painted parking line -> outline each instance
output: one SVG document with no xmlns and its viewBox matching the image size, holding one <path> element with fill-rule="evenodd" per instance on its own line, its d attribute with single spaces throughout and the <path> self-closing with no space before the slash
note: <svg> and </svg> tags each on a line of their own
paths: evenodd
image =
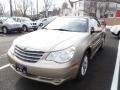
<svg viewBox="0 0 120 90">
<path fill-rule="evenodd" d="M 120 60 L 120 42 L 119 40 L 118 50 L 116 62 L 115 66 L 114 73 L 111 86 L 111 90 L 118 90 L 118 84 L 119 72 Z"/>
<path fill-rule="evenodd" d="M 0 58 L 2 58 L 8 54 L 6 53 L 5 53 L 1 55 Z"/>
<path fill-rule="evenodd" d="M 4 69 L 10 66 L 10 64 L 7 64 L 1 67 L 0 66 L 0 70 Z"/>
<path fill-rule="evenodd" d="M 4 36 L 3 37 L 7 35 L 1 34 L 0 35 L 0 36 Z"/>
</svg>

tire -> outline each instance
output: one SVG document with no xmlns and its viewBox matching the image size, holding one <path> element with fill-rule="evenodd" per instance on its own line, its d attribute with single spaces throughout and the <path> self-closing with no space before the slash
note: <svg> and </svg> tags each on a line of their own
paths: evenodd
<svg viewBox="0 0 120 90">
<path fill-rule="evenodd" d="M 27 25 L 26 27 L 24 24 L 22 28 L 24 32 L 28 32 L 28 30 Z"/>
<path fill-rule="evenodd" d="M 3 33 L 6 34 L 8 33 L 8 31 L 7 27 L 3 27 L 2 30 Z"/>
<path fill-rule="evenodd" d="M 35 31 L 38 29 L 33 29 Z"/>
<path fill-rule="evenodd" d="M 120 31 L 118 34 L 118 39 L 120 39 Z"/>
<path fill-rule="evenodd" d="M 81 61 L 79 69 L 77 75 L 76 79 L 79 80 L 83 79 L 86 74 L 87 70 L 88 70 L 89 60 L 89 54 L 90 53 L 86 52 L 83 57 Z"/>
</svg>

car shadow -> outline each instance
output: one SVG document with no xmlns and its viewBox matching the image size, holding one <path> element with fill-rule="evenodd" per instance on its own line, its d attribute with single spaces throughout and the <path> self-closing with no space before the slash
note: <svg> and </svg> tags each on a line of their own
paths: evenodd
<svg viewBox="0 0 120 90">
<path fill-rule="evenodd" d="M 16 83 L 16 90 L 107 90 L 110 86 L 111 85 L 111 81 L 114 69 L 115 63 L 116 58 L 115 58 L 117 54 L 116 55 L 117 51 L 117 48 L 114 47 L 117 47 L 118 43 L 118 42 L 115 41 L 118 40 L 117 37 L 113 36 L 110 35 L 112 34 L 108 35 L 107 34 L 106 41 L 105 45 L 103 49 L 96 53 L 96 54 L 92 60 L 91 60 L 89 65 L 88 72 L 87 71 L 85 78 L 84 76 L 83 80 L 78 81 L 74 80 L 71 80 L 64 83 L 58 86 L 56 86 L 49 84 L 44 83 L 31 80 L 21 77 Z M 111 45 L 114 44 L 116 45 Z M 106 87 L 107 89 L 105 89 Z"/>
<path fill-rule="evenodd" d="M 83 80 L 79 81 L 71 80 L 67 82 L 65 82 L 62 84 L 58 86 L 57 86 L 50 84 L 40 82 L 32 80 L 31 80 L 21 77 L 17 83 L 16 84 L 16 89 L 18 90 L 22 90 L 20 89 L 25 90 L 49 90 L 47 89 L 52 90 L 79 90 L 78 86 L 79 88 L 81 85 L 79 84 L 81 84 Z"/>
<path fill-rule="evenodd" d="M 1 38 L 2 37 L 9 36 L 17 36 L 29 33 L 30 32 L 10 32 L 7 34 L 0 33 Z"/>
</svg>

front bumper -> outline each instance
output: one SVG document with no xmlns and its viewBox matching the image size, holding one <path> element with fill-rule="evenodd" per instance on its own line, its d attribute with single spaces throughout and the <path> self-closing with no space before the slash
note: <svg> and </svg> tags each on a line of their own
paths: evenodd
<svg viewBox="0 0 120 90">
<path fill-rule="evenodd" d="M 13 69 L 14 70 L 19 74 L 24 77 L 27 78 L 34 80 L 43 82 L 50 83 L 54 85 L 59 85 L 65 81 L 69 79 L 74 78 L 76 75 L 76 73 L 78 69 L 78 65 L 74 65 L 61 68 L 57 68 L 56 66 L 60 67 L 59 66 L 62 64 L 58 64 L 54 62 L 51 62 L 50 60 L 50 62 L 43 60 L 38 61 L 40 62 L 34 63 L 27 62 L 20 60 L 13 55 L 9 52 L 8 51 L 8 55 L 9 61 L 11 65 L 11 66 Z M 15 65 L 18 64 L 25 66 L 27 69 L 27 74 L 22 73 L 16 70 Z M 52 68 L 49 67 L 53 66 L 52 67 Z"/>
<path fill-rule="evenodd" d="M 30 74 L 24 74 L 20 72 L 18 72 L 15 68 L 13 64 L 10 65 L 10 66 L 15 72 L 24 77 L 29 79 L 38 81 L 48 83 L 55 85 L 59 85 L 65 81 L 67 79 L 58 78 L 60 79 L 56 78 L 51 78 L 39 76 Z"/>
<path fill-rule="evenodd" d="M 28 28 L 30 29 L 37 30 L 38 28 L 38 26 L 29 26 Z"/>
</svg>

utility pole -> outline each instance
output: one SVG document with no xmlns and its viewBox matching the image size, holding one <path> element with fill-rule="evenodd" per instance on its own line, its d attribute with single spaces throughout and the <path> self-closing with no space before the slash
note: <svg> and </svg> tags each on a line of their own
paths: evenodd
<svg viewBox="0 0 120 90">
<path fill-rule="evenodd" d="M 37 7 L 37 19 L 38 17 L 38 0 L 36 2 L 36 7 L 37 5 L 36 9 Z"/>
<path fill-rule="evenodd" d="M 12 0 L 10 0 L 10 16 L 13 16 L 12 9 Z"/>
<path fill-rule="evenodd" d="M 33 11 L 32 0 L 30 4 L 31 4 L 31 17 L 33 17 Z"/>
<path fill-rule="evenodd" d="M 23 15 L 25 18 L 26 14 L 25 10 L 26 6 L 25 8 L 25 2 L 26 4 L 25 0 L 23 0 Z"/>
</svg>

